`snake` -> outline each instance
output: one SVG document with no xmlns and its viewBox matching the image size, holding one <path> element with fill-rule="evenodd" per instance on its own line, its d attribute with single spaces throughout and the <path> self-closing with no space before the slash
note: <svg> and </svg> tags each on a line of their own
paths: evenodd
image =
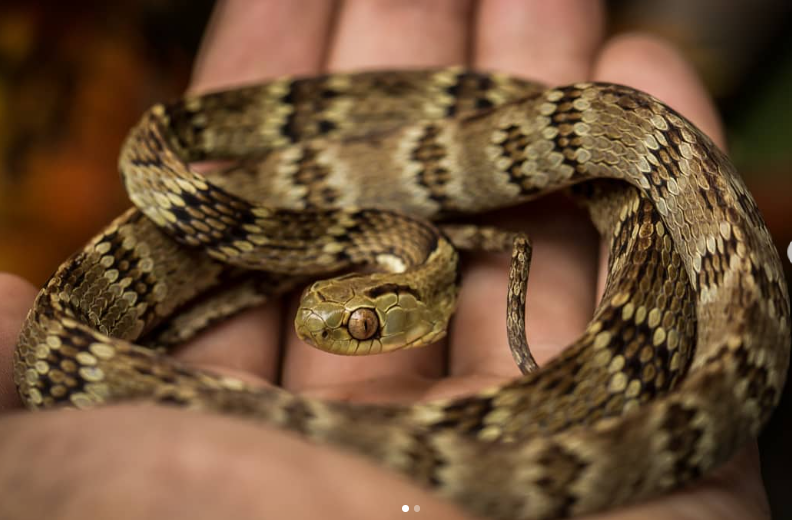
<svg viewBox="0 0 792 520">
<path fill-rule="evenodd" d="M 87 408 L 125 401 L 139 401 L 246 418 L 370 459 L 478 516 L 501 519 L 552 519 L 607 510 L 667 493 L 707 475 L 758 433 L 780 398 L 789 361 L 791 308 L 778 252 L 753 199 L 726 154 L 685 117 L 650 95 L 622 85 L 587 82 L 553 88 L 507 75 L 454 67 L 428 70 L 372 71 L 282 79 L 179 99 L 152 107 L 131 131 L 120 152 L 119 168 L 133 205 L 57 269 L 40 291 L 19 335 L 12 372 L 20 395 L 28 409 Z M 498 386 L 456 398 L 406 404 L 376 404 L 314 399 L 278 388 L 263 388 L 176 361 L 170 351 L 213 324 L 290 291 L 304 288 L 294 323 L 300 338 L 335 354 L 365 355 L 427 345 L 444 336 L 461 287 L 460 250 L 512 251 L 507 322 L 510 345 L 524 374 Z M 478 227 L 474 216 L 535 199 L 553 191 L 567 192 L 585 207 L 610 250 L 604 293 L 582 336 L 556 357 L 537 369 L 524 342 L 524 311 L 530 244 L 522 234 Z"/>
</svg>

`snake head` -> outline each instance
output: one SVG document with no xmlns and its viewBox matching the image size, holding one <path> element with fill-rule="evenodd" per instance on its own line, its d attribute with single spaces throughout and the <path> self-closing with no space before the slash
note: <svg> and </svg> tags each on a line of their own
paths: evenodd
<svg viewBox="0 0 792 520">
<path fill-rule="evenodd" d="M 448 319 L 441 310 L 432 310 L 426 305 L 418 292 L 407 285 L 399 285 L 390 281 L 387 272 L 368 275 L 353 274 L 316 282 L 306 289 L 302 296 L 295 320 L 295 327 L 298 337 L 322 350 L 343 355 L 364 355 L 386 352 L 430 344 L 444 336 Z"/>
</svg>

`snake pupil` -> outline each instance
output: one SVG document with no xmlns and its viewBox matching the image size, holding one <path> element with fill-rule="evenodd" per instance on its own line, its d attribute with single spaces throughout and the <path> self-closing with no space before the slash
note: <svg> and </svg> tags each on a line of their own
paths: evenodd
<svg viewBox="0 0 792 520">
<path fill-rule="evenodd" d="M 362 308 L 352 312 L 349 319 L 348 328 L 350 335 L 354 338 L 360 340 L 365 340 L 371 338 L 376 332 L 378 328 L 379 322 L 377 315 L 372 309 Z"/>
</svg>

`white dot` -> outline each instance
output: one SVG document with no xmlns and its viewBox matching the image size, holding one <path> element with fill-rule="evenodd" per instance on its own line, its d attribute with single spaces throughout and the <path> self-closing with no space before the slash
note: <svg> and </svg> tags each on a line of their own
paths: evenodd
<svg viewBox="0 0 792 520">
<path fill-rule="evenodd" d="M 416 512 L 420 512 L 420 507 L 419 505 L 415 505 L 414 507 L 414 511 Z"/>
<path fill-rule="evenodd" d="M 408 512 L 409 510 L 409 506 L 407 505 L 403 505 L 402 507 L 402 511 L 404 512 Z"/>
<path fill-rule="evenodd" d="M 790 261 L 791 263 L 792 261 L 792 243 L 791 241 L 787 249 L 787 254 Z"/>
</svg>

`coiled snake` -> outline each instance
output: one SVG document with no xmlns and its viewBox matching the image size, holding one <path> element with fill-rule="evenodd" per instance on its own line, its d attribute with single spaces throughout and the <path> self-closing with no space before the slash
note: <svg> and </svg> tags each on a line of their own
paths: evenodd
<svg viewBox="0 0 792 520">
<path fill-rule="evenodd" d="M 548 89 L 506 76 L 447 69 L 333 75 L 271 83 L 185 99 L 151 109 L 131 132 L 121 152 L 120 168 L 136 209 L 128 210 L 56 271 L 40 293 L 20 335 L 13 373 L 28 408 L 78 407 L 136 399 L 246 416 L 302 434 L 313 441 L 344 446 L 406 475 L 477 514 L 495 518 L 545 519 L 582 514 L 653 496 L 694 479 L 724 460 L 760 429 L 779 399 L 789 359 L 791 310 L 777 252 L 753 200 L 725 155 L 686 119 L 650 96 L 623 86 L 587 83 Z M 375 352 L 428 343 L 442 336 L 457 297 L 457 252 L 451 245 L 506 250 L 515 241 L 508 319 L 511 345 L 526 375 L 499 388 L 455 400 L 411 405 L 369 405 L 311 400 L 279 389 L 254 389 L 237 380 L 183 366 L 166 351 L 216 321 L 314 278 L 366 263 L 387 271 L 319 281 L 304 293 L 296 321 L 299 334 L 323 348 L 345 354 Z M 459 226 L 436 228 L 421 218 L 444 219 L 511 205 L 572 184 L 587 203 L 594 222 L 610 243 L 609 273 L 603 298 L 582 338 L 537 372 L 523 343 L 522 315 L 528 248 L 524 237 Z M 206 177 L 193 172 L 188 163 L 217 159 L 236 162 Z"/>
</svg>

